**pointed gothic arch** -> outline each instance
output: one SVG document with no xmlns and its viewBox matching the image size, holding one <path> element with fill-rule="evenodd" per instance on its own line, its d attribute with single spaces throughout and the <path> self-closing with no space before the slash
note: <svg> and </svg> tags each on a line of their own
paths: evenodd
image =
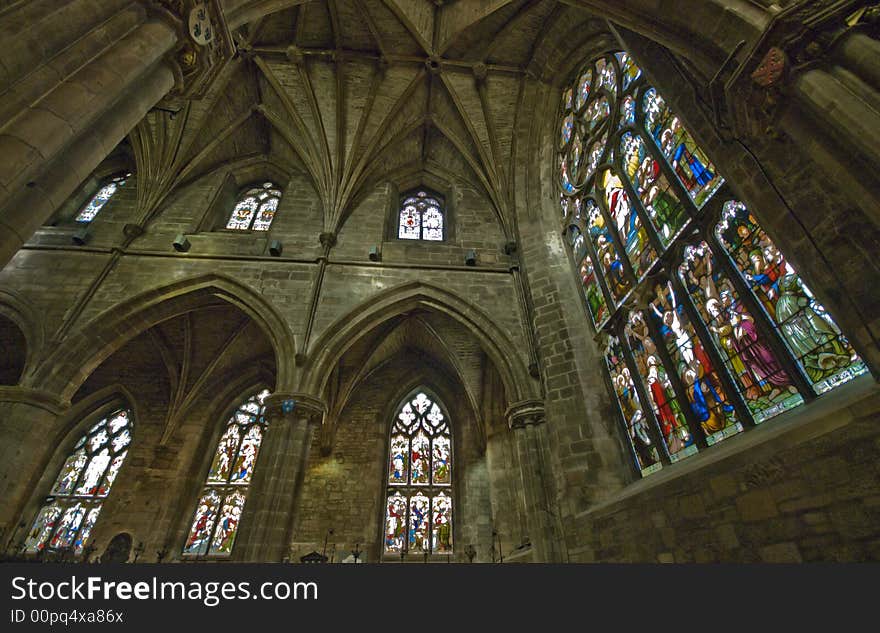
<svg viewBox="0 0 880 633">
<path fill-rule="evenodd" d="M 276 308 L 263 296 L 231 278 L 215 273 L 192 278 L 150 290 L 103 312 L 79 328 L 55 350 L 31 380 L 31 384 L 61 395 L 62 399 L 69 400 L 83 382 L 100 363 L 130 340 L 158 323 L 217 301 L 225 301 L 239 308 L 259 325 L 269 339 L 275 351 L 278 389 L 289 388 L 293 380 L 293 359 L 296 352 L 295 339 L 286 322 Z"/>
</svg>

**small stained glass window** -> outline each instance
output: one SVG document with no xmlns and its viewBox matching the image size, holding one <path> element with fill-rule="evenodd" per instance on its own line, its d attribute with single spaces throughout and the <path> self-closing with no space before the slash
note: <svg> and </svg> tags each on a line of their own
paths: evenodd
<svg viewBox="0 0 880 633">
<path fill-rule="evenodd" d="M 425 190 L 420 189 L 403 196 L 399 213 L 398 232 L 398 239 L 434 241 L 443 241 L 445 237 L 445 218 L 441 198 Z"/>
<path fill-rule="evenodd" d="M 120 409 L 96 423 L 78 441 L 64 463 L 30 530 L 25 539 L 25 552 L 38 553 L 44 550 L 71 551 L 76 555 L 81 554 L 96 523 L 105 499 L 108 495 L 126 457 L 131 440 L 132 416 L 130 410 Z"/>
<path fill-rule="evenodd" d="M 83 207 L 75 218 L 76 222 L 85 223 L 91 222 L 104 207 L 118 190 L 124 186 L 131 173 L 125 173 L 113 177 L 104 183 L 90 199 L 88 203 Z"/>
<path fill-rule="evenodd" d="M 449 422 L 440 405 L 422 390 L 407 399 L 398 411 L 391 428 L 386 486 L 384 551 L 388 554 L 420 553 L 425 554 L 452 554 L 452 516 L 453 507 L 452 476 L 452 443 Z"/>
<path fill-rule="evenodd" d="M 223 557 L 231 555 L 264 434 L 267 426 L 264 401 L 269 394 L 267 389 L 244 401 L 229 418 L 219 440 L 205 483 L 197 503 L 190 530 L 182 552 L 186 556 L 210 556 Z"/>
<path fill-rule="evenodd" d="M 282 194 L 282 190 L 270 181 L 257 186 L 246 189 L 239 198 L 228 220 L 225 228 L 231 230 L 242 230 L 267 231 L 270 227 L 278 208 Z"/>
</svg>

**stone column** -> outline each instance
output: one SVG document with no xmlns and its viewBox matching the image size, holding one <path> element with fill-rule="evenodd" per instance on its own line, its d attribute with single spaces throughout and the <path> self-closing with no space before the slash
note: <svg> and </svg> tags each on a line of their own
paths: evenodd
<svg viewBox="0 0 880 633">
<path fill-rule="evenodd" d="M 0 551 L 12 552 L 28 530 L 36 508 L 27 507 L 28 500 L 32 500 L 34 488 L 42 478 L 56 476 L 56 472 L 46 473 L 42 470 L 57 448 L 53 443 L 58 434 L 58 420 L 69 407 L 56 396 L 47 392 L 22 387 L 0 386 L 0 436 L 8 440 L 0 444 L 0 496 L 4 500 L 0 507 Z"/>
<path fill-rule="evenodd" d="M 305 394 L 274 394 L 265 399 L 269 424 L 261 447 L 234 554 L 235 560 L 253 562 L 280 562 L 287 554 L 295 516 L 297 500 L 312 440 L 314 425 L 322 420 L 326 407 L 322 401 Z"/>
<path fill-rule="evenodd" d="M 130 2 L 113 16 L 104 15 L 115 3 L 105 3 L 101 10 L 93 11 L 89 23 L 86 3 L 75 0 L 56 8 L 61 16 L 70 14 L 70 28 L 59 30 L 59 15 L 51 11 L 36 15 L 26 30 L 32 40 L 49 42 L 36 50 L 18 45 L 2 70 L 13 83 L 3 94 L 2 118 L 0 122 L 0 267 L 4 266 L 19 248 L 97 166 L 147 112 L 175 86 L 175 74 L 167 58 L 182 37 L 173 19 L 149 18 L 143 5 Z M 58 38 L 65 34 L 72 39 L 67 49 Z M 33 3 L 25 8 L 35 11 L 43 3 Z M 67 53 L 80 58 L 70 62 Z M 36 65 L 28 75 L 27 64 Z"/>
<path fill-rule="evenodd" d="M 554 514 L 550 506 L 550 497 L 547 493 L 547 485 L 550 475 L 545 457 L 545 446 L 546 440 L 543 402 L 535 400 L 531 400 L 514 404 L 508 409 L 506 416 L 513 435 L 521 482 L 521 497 L 528 534 L 523 535 L 523 542 L 531 543 L 533 562 L 555 562 L 559 560 Z"/>
</svg>

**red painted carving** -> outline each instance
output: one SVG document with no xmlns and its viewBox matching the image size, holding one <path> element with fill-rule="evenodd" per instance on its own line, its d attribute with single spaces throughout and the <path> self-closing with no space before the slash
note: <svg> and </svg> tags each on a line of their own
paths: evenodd
<svg viewBox="0 0 880 633">
<path fill-rule="evenodd" d="M 766 88 L 774 85 L 779 82 L 782 77 L 786 67 L 786 54 L 780 49 L 774 46 L 767 53 L 755 71 L 751 75 L 754 82 L 760 86 Z"/>
</svg>

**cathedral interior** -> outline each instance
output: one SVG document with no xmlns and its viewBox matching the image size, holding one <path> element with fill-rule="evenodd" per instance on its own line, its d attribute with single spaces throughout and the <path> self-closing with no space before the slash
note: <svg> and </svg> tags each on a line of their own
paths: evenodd
<svg viewBox="0 0 880 633">
<path fill-rule="evenodd" d="M 0 0 L 0 552 L 5 560 L 155 562 L 323 562 L 644 563 L 866 561 L 880 559 L 880 177 L 880 4 L 848 0 Z"/>
</svg>

